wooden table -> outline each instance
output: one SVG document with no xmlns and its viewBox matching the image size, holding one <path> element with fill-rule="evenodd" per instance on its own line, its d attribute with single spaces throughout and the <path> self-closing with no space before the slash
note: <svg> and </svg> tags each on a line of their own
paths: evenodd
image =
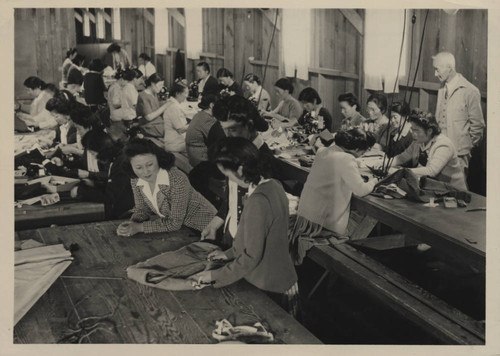
<svg viewBox="0 0 500 356">
<path fill-rule="evenodd" d="M 71 202 L 60 202 L 56 204 L 48 206 L 41 206 L 39 202 L 34 205 L 25 205 L 20 208 L 15 208 L 15 231 L 20 230 L 37 228 L 42 227 L 47 227 L 51 225 L 64 225 L 77 224 L 89 222 L 101 221 L 105 219 L 104 210 L 104 204 L 101 203 L 69 201 Z"/>
<path fill-rule="evenodd" d="M 82 343 L 216 343 L 211 334 L 215 327 L 215 321 L 226 318 L 236 325 L 250 325 L 260 320 L 274 334 L 277 343 L 296 344 L 316 344 L 320 341 L 258 289 L 243 281 L 222 289 L 207 288 L 197 291 L 173 292 L 147 287 L 126 278 L 127 267 L 168 250 L 174 250 L 199 239 L 192 231 L 184 228 L 175 233 L 143 235 L 132 238 L 118 237 L 115 232 L 120 221 L 106 222 L 22 231 L 16 233 L 16 239 L 34 239 L 47 244 L 78 244 L 78 250 L 74 252 L 75 259 L 64 273 L 14 328 L 14 343 L 54 343 L 65 340 L 78 321 L 90 327 L 99 321 L 97 330 L 86 337 L 84 332 L 76 332 Z M 90 317 L 98 317 L 91 320 L 81 321 Z"/>
</svg>

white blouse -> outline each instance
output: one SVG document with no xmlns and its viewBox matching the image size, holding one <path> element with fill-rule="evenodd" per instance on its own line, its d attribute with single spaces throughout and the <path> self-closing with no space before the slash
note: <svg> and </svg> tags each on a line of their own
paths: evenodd
<svg viewBox="0 0 500 356">
<path fill-rule="evenodd" d="M 158 194 L 160 190 L 159 185 L 168 185 L 170 184 L 168 172 L 164 169 L 160 169 L 157 175 L 154 189 L 152 192 L 149 183 L 142 179 L 138 179 L 137 186 L 142 186 L 143 188 L 142 190 L 147 199 L 149 200 L 154 208 L 156 214 L 162 218 L 166 217 L 160 213 L 158 203 Z"/>
</svg>

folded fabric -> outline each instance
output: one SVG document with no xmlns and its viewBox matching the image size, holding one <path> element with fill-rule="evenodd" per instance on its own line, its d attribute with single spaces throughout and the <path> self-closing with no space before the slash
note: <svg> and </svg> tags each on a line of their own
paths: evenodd
<svg viewBox="0 0 500 356">
<path fill-rule="evenodd" d="M 225 319 L 216 322 L 217 328 L 212 332 L 212 337 L 220 342 L 230 341 L 239 341 L 244 343 L 253 344 L 271 343 L 274 341 L 274 337 L 272 333 L 268 332 L 260 322 L 255 323 L 253 326 L 233 326 L 230 322 Z"/>
<path fill-rule="evenodd" d="M 25 200 L 36 197 L 38 197 L 46 193 L 46 188 L 42 187 L 41 183 L 36 183 L 32 184 L 15 184 L 14 189 L 14 198 L 16 201 Z"/>
<path fill-rule="evenodd" d="M 216 262 L 208 261 L 207 257 L 210 252 L 220 249 L 218 246 L 205 242 L 195 242 L 174 251 L 168 251 L 142 262 L 127 268 L 127 274 L 128 278 L 149 286 L 167 290 L 191 290 L 200 289 L 188 277 L 205 270 L 209 270 L 221 267 L 221 262 Z"/>
<path fill-rule="evenodd" d="M 66 250 L 62 244 L 56 245 L 30 248 L 26 250 L 20 250 L 15 252 L 15 268 L 14 275 L 15 279 L 14 300 L 14 325 L 20 320 L 37 301 L 49 288 L 71 263 L 73 259 L 70 252 Z"/>
</svg>

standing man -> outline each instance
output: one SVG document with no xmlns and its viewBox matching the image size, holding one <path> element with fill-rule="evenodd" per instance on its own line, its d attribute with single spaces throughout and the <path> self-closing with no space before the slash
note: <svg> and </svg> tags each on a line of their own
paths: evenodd
<svg viewBox="0 0 500 356">
<path fill-rule="evenodd" d="M 443 134 L 449 137 L 455 146 L 467 179 L 469 163 L 471 156 L 471 148 L 477 146 L 482 137 L 485 125 L 481 105 L 481 98 L 479 90 L 459 73 L 455 71 L 455 58 L 450 52 L 441 52 L 432 57 L 435 71 L 435 75 L 443 85 L 438 91 L 437 105 L 436 110 L 436 118 Z"/>
<path fill-rule="evenodd" d="M 210 93 L 211 94 L 218 95 L 220 90 L 219 83 L 217 79 L 210 75 L 210 68 L 207 62 L 200 62 L 197 66 L 196 71 L 198 79 L 199 79 L 198 88 L 200 95 L 203 96 Z"/>
</svg>

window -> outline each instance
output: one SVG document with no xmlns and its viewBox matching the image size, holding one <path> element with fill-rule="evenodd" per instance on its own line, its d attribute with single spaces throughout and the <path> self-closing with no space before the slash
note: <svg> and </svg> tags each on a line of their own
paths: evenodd
<svg viewBox="0 0 500 356">
<path fill-rule="evenodd" d="M 186 40 L 187 58 L 195 59 L 199 59 L 200 54 L 202 51 L 203 34 L 202 15 L 202 8 L 186 8 L 185 11 L 186 27 L 185 25 L 186 33 Z"/>
<path fill-rule="evenodd" d="M 154 28 L 155 52 L 158 54 L 165 54 L 167 49 L 169 46 L 169 21 L 168 23 L 169 17 L 168 10 L 165 8 L 156 8 L 155 11 L 155 24 Z"/>
<path fill-rule="evenodd" d="M 121 26 L 120 13 L 120 9 L 118 8 L 113 8 L 112 15 L 112 36 L 114 40 L 121 40 Z"/>
<path fill-rule="evenodd" d="M 310 61 L 310 51 L 309 47 L 310 41 L 310 37 L 311 9 L 283 9 L 282 29 L 283 51 L 283 58 L 285 69 L 285 75 L 289 77 L 294 77 L 296 73 L 297 78 L 308 80 L 308 69 Z"/>
<path fill-rule="evenodd" d="M 103 10 L 99 9 L 97 11 L 96 21 L 97 31 L 97 38 L 101 39 L 105 39 L 105 22 L 103 14 Z"/>
<path fill-rule="evenodd" d="M 85 10 L 84 9 L 83 18 L 83 35 L 87 37 L 91 36 L 90 35 L 90 19 L 87 11 Z"/>
</svg>

